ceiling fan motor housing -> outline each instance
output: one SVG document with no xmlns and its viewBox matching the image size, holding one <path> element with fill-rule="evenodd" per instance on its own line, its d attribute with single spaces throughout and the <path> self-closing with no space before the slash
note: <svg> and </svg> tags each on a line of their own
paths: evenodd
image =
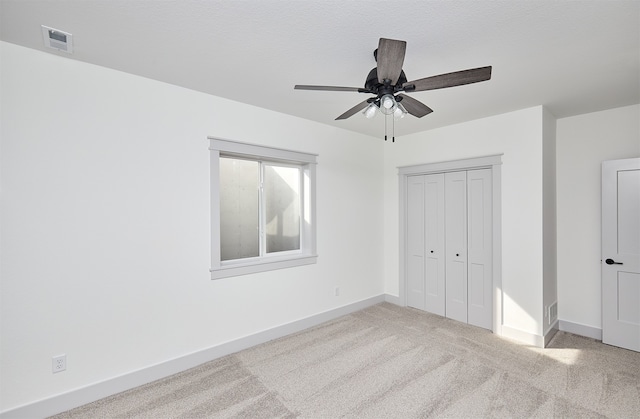
<svg viewBox="0 0 640 419">
<path fill-rule="evenodd" d="M 403 70 L 401 72 L 397 82 L 395 86 L 391 85 L 378 83 L 377 68 L 373 68 L 369 73 L 366 80 L 364 85 L 365 89 L 377 95 L 378 98 L 386 94 L 393 94 L 398 92 L 402 90 L 402 85 L 408 81 Z"/>
</svg>

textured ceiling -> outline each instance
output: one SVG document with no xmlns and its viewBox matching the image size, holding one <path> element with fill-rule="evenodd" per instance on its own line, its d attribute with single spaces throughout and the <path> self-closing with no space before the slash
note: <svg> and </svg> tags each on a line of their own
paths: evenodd
<svg viewBox="0 0 640 419">
<path fill-rule="evenodd" d="M 359 114 L 340 122 L 334 118 L 369 96 L 357 93 L 293 90 L 295 83 L 362 87 L 367 74 L 376 65 L 372 53 L 381 37 L 408 41 L 404 69 L 409 80 L 470 68 L 493 65 L 492 81 L 410 95 L 431 107 L 435 112 L 420 119 L 409 116 L 394 124 L 397 136 L 543 104 L 558 118 L 640 102 L 640 1 L 441 1 L 407 0 L 366 1 L 324 0 L 304 1 L 284 0 L 198 1 L 188 0 L 150 1 L 84 0 L 48 1 L 0 0 L 0 38 L 5 41 L 44 51 L 40 25 L 45 25 L 74 34 L 74 55 L 46 50 L 51 53 L 158 80 L 264 108 L 376 136 L 384 134 L 384 119 L 380 114 L 370 121 Z"/>
</svg>

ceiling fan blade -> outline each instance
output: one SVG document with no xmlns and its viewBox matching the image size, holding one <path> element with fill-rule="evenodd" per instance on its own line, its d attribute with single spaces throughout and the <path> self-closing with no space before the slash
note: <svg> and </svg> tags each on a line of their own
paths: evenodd
<svg viewBox="0 0 640 419">
<path fill-rule="evenodd" d="M 309 90 L 330 91 L 334 91 L 357 92 L 361 92 L 359 91 L 367 92 L 365 89 L 353 87 L 328 86 L 306 85 L 295 85 L 293 89 L 304 90 Z"/>
<path fill-rule="evenodd" d="M 416 91 L 421 91 L 439 89 L 474 83 L 489 80 L 491 77 L 492 66 L 490 66 L 453 72 L 411 81 L 403 84 L 405 88 L 412 85 L 415 86 L 415 89 L 408 88 L 405 90 L 411 92 Z"/>
<path fill-rule="evenodd" d="M 403 41 L 380 38 L 377 53 L 377 74 L 379 83 L 384 83 L 385 78 L 391 81 L 390 85 L 395 85 L 401 73 L 406 49 L 406 42 Z"/>
<path fill-rule="evenodd" d="M 349 118 L 350 117 L 360 111 L 364 109 L 369 105 L 369 101 L 365 100 L 345 112 L 336 118 L 336 120 L 340 120 Z"/>
<path fill-rule="evenodd" d="M 407 95 L 400 94 L 396 97 L 402 98 L 400 102 L 408 112 L 412 115 L 420 118 L 434 111 L 426 105 L 419 101 Z"/>
</svg>

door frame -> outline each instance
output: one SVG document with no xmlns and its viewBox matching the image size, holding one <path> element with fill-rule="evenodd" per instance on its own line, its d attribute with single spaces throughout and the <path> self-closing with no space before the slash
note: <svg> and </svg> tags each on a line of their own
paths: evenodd
<svg viewBox="0 0 640 419">
<path fill-rule="evenodd" d="M 408 179 L 411 176 L 489 168 L 492 172 L 492 228 L 493 232 L 492 237 L 493 297 L 493 311 L 492 330 L 494 334 L 502 335 L 503 313 L 502 278 L 501 207 L 501 177 L 502 153 L 499 154 L 470 158 L 398 167 L 399 189 L 399 278 L 399 298 L 402 305 L 407 307 L 407 255 L 406 251 L 407 245 L 407 207 L 406 203 Z"/>
</svg>

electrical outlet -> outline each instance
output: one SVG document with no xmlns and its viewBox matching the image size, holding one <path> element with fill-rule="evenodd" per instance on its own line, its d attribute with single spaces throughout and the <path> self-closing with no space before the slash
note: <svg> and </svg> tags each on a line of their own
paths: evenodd
<svg viewBox="0 0 640 419">
<path fill-rule="evenodd" d="M 339 287 L 335 287 L 335 296 L 339 296 L 340 292 L 340 288 Z"/>
<path fill-rule="evenodd" d="M 55 373 L 61 372 L 66 370 L 66 354 L 64 354 L 52 358 L 52 372 Z"/>
</svg>

